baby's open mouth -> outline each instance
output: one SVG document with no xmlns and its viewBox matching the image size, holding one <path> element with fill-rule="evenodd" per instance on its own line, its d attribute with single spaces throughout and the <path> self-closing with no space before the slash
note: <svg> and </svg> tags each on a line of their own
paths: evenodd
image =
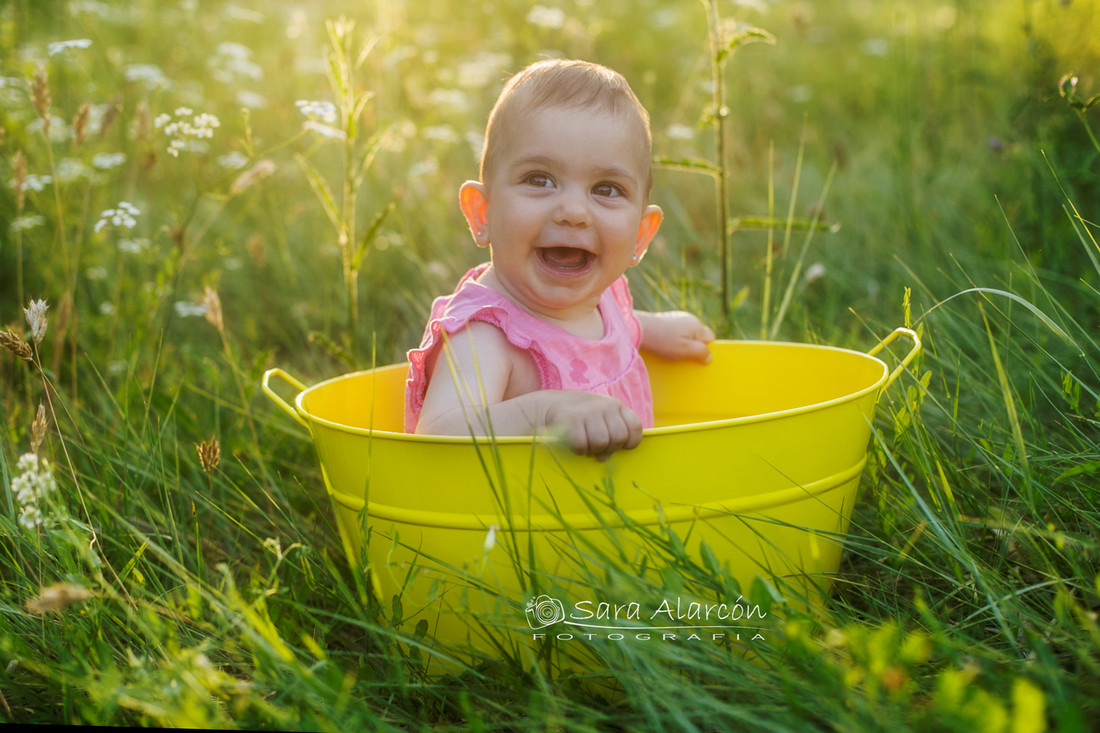
<svg viewBox="0 0 1100 733">
<path fill-rule="evenodd" d="M 582 271 L 589 265 L 594 258 L 593 254 L 583 249 L 564 246 L 554 246 L 539 249 L 539 255 L 545 264 L 554 269 L 569 271 Z"/>
</svg>

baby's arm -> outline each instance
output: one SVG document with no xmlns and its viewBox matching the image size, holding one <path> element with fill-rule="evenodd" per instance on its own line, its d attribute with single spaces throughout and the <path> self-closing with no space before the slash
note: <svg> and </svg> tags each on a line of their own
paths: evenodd
<svg viewBox="0 0 1100 733">
<path fill-rule="evenodd" d="M 678 311 L 655 313 L 636 311 L 635 314 L 642 328 L 641 348 L 669 360 L 692 359 L 706 364 L 712 358 L 706 344 L 715 339 L 714 332 L 694 315 L 686 312 Z"/>
<path fill-rule="evenodd" d="M 561 430 L 565 441 L 574 452 L 605 459 L 616 450 L 637 447 L 642 435 L 642 423 L 634 412 L 614 398 L 580 391 L 541 390 L 535 365 L 527 353 L 509 343 L 500 330 L 488 324 L 475 321 L 449 339 L 429 366 L 429 383 L 417 425 L 417 434 L 487 435 L 490 423 L 495 435 L 529 435 Z"/>
</svg>

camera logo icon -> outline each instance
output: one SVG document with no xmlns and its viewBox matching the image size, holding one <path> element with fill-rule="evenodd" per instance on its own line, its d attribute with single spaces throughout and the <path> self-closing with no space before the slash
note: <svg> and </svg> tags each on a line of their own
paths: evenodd
<svg viewBox="0 0 1100 733">
<path fill-rule="evenodd" d="M 547 595 L 541 595 L 528 602 L 526 612 L 528 623 L 532 629 L 537 630 L 561 621 L 566 617 L 562 602 Z"/>
</svg>

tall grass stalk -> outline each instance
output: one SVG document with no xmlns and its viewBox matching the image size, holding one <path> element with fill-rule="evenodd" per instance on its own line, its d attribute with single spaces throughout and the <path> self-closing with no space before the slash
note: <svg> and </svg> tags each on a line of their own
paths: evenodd
<svg viewBox="0 0 1100 733">
<path fill-rule="evenodd" d="M 345 337 L 352 356 L 358 359 L 359 321 L 359 273 L 365 257 L 385 218 L 394 209 L 392 204 L 383 207 L 361 238 L 357 226 L 360 187 L 385 137 L 385 131 L 374 133 L 364 141 L 361 132 L 364 110 L 374 95 L 369 91 L 360 91 L 358 78 L 365 62 L 381 37 L 374 35 L 357 45 L 354 21 L 343 17 L 338 20 L 325 22 L 329 40 L 328 75 L 331 90 L 335 96 L 342 135 L 342 172 L 339 202 L 320 171 L 302 155 L 297 157 L 335 230 L 340 254 L 345 301 Z"/>
<path fill-rule="evenodd" d="M 761 29 L 753 27 L 730 31 L 720 15 L 717 0 L 702 0 L 707 14 L 712 94 L 711 106 L 706 115 L 712 134 L 715 152 L 715 159 L 712 170 L 715 188 L 715 207 L 717 246 L 720 275 L 720 294 L 723 316 L 728 327 L 731 318 L 732 298 L 730 254 L 731 244 L 731 221 L 728 185 L 730 172 L 728 164 L 726 124 L 730 113 L 726 95 L 725 64 L 739 46 L 754 42 L 774 43 L 774 37 Z"/>
</svg>

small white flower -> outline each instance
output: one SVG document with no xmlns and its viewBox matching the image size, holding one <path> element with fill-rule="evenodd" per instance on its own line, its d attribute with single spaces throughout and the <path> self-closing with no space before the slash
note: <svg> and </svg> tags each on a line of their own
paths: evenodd
<svg viewBox="0 0 1100 733">
<path fill-rule="evenodd" d="M 426 139 L 447 143 L 455 143 L 460 139 L 458 133 L 449 125 L 443 124 L 428 127 L 423 130 L 423 134 Z"/>
<path fill-rule="evenodd" d="M 136 217 L 141 213 L 138 208 L 126 201 L 122 201 L 113 209 L 106 209 L 101 213 L 100 218 L 94 226 L 94 231 L 98 233 L 107 226 L 126 229 L 132 229 L 137 225 Z"/>
<path fill-rule="evenodd" d="M 52 57 L 69 49 L 84 49 L 89 48 L 92 44 L 91 39 L 77 39 L 73 40 L 50 43 L 47 47 L 48 55 Z"/>
<path fill-rule="evenodd" d="M 149 248 L 150 244 L 149 240 L 145 238 L 131 239 L 125 238 L 118 241 L 118 248 L 120 252 L 131 254 L 139 254 L 145 251 Z"/>
<path fill-rule="evenodd" d="M 238 20 L 257 24 L 261 24 L 265 19 L 264 14 L 258 11 L 234 5 L 228 5 L 225 10 L 226 17 L 232 20 Z"/>
<path fill-rule="evenodd" d="M 221 167 L 231 170 L 240 170 L 249 164 L 249 158 L 239 151 L 233 151 L 229 153 L 221 156 L 216 159 L 216 163 Z"/>
<path fill-rule="evenodd" d="M 24 183 L 24 190 L 28 191 L 39 192 L 43 191 L 47 186 L 51 185 L 53 181 L 52 176 L 48 175 L 41 175 L 29 174 Z"/>
<path fill-rule="evenodd" d="M 17 218 L 12 221 L 10 225 L 10 229 L 13 233 L 33 229 L 45 224 L 45 217 L 38 215 L 26 215 Z"/>
<path fill-rule="evenodd" d="M 467 93 L 457 89 L 436 89 L 429 93 L 428 98 L 429 103 L 434 107 L 440 107 L 445 106 L 457 110 L 466 110 L 469 106 L 469 97 Z"/>
<path fill-rule="evenodd" d="M 329 125 L 324 124 L 314 120 L 307 120 L 303 125 L 303 129 L 311 131 L 326 138 L 331 139 L 342 140 L 346 138 L 346 134 L 344 131 Z"/>
<path fill-rule="evenodd" d="M 92 159 L 92 166 L 97 169 L 102 170 L 108 170 L 123 165 L 127 158 L 126 153 L 96 153 Z"/>
<path fill-rule="evenodd" d="M 324 101 L 299 100 L 294 103 L 301 113 L 311 120 L 320 120 L 326 123 L 331 124 L 336 121 L 337 113 L 336 107 L 332 102 Z"/>
<path fill-rule="evenodd" d="M 689 126 L 681 124 L 671 124 L 668 128 L 666 133 L 669 139 L 686 140 L 692 140 L 695 136 L 695 129 Z"/>
<path fill-rule="evenodd" d="M 30 530 L 44 524 L 44 517 L 38 506 L 39 501 L 58 488 L 49 463 L 43 459 L 40 463 L 38 456 L 34 452 L 23 454 L 19 459 L 16 467 L 19 475 L 12 479 L 11 490 L 21 506 L 19 520 L 20 524 Z"/>
<path fill-rule="evenodd" d="M 57 169 L 57 175 L 60 182 L 70 182 L 87 176 L 88 170 L 82 161 L 72 158 L 64 158 L 58 162 Z"/>
<path fill-rule="evenodd" d="M 805 271 L 804 279 L 807 284 L 815 282 L 823 278 L 826 274 L 826 268 L 822 263 L 818 262 L 813 264 Z"/>
<path fill-rule="evenodd" d="M 498 53 L 482 52 L 471 58 L 458 64 L 456 80 L 461 87 L 472 89 L 481 89 L 497 80 L 504 69 L 513 63 L 510 55 Z"/>
<path fill-rule="evenodd" d="M 133 64 L 126 66 L 123 70 L 124 77 L 127 81 L 134 82 L 143 82 L 152 87 L 166 87 L 170 86 L 170 82 L 164 73 L 158 66 L 149 64 Z"/>
<path fill-rule="evenodd" d="M 566 16 L 564 11 L 559 8 L 548 8 L 540 5 L 536 5 L 531 8 L 526 17 L 526 21 L 534 25 L 547 28 L 561 28 L 564 24 Z"/>
<path fill-rule="evenodd" d="M 202 141 L 213 137 L 214 129 L 220 127 L 220 120 L 214 115 L 207 113 L 195 114 L 190 107 L 180 107 L 175 109 L 172 115 L 160 114 L 154 120 L 154 126 L 162 130 L 170 140 L 167 151 L 172 156 L 177 158 L 182 151 L 205 152 L 208 147 Z"/>
<path fill-rule="evenodd" d="M 20 525 L 28 529 L 33 529 L 43 524 L 43 518 L 41 513 L 35 505 L 31 504 L 21 507 L 18 521 Z"/>
<path fill-rule="evenodd" d="M 186 301 L 178 301 L 174 304 L 174 308 L 178 316 L 183 317 L 194 317 L 205 316 L 207 309 L 207 305 L 198 302 L 198 304 Z"/>
<path fill-rule="evenodd" d="M 242 89 L 237 91 L 236 100 L 238 105 L 250 109 L 262 109 L 268 106 L 267 98 L 258 92 Z"/>
</svg>

